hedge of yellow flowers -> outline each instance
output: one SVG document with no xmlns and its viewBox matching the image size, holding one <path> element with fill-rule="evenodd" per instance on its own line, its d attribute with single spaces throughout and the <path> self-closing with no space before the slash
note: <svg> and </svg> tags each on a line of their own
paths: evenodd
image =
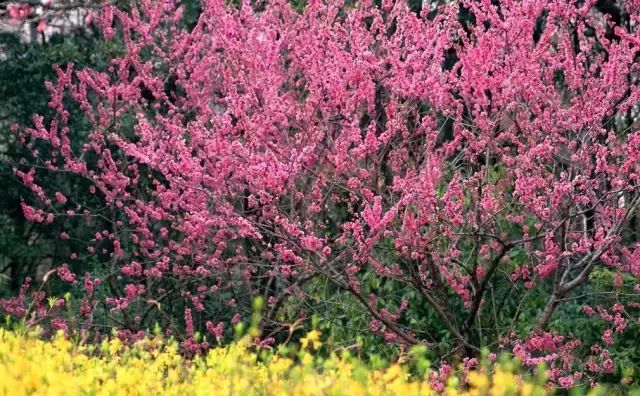
<svg viewBox="0 0 640 396">
<path fill-rule="evenodd" d="M 406 367 L 395 364 L 383 369 L 371 369 L 353 357 L 332 355 L 323 358 L 313 351 L 321 345 L 318 332 L 311 332 L 301 340 L 301 349 L 290 358 L 279 352 L 259 353 L 246 338 L 227 346 L 211 349 L 207 355 L 188 360 L 181 356 L 177 344 L 158 338 L 142 340 L 131 347 L 125 346 L 116 338 L 98 345 L 84 345 L 70 340 L 60 333 L 53 340 L 45 341 L 32 334 L 21 334 L 0 328 L 0 395 L 240 395 L 425 395 L 438 394 L 430 386 L 427 377 L 420 379 L 410 376 Z M 552 391 L 543 386 L 524 381 L 508 370 L 498 367 L 491 376 L 478 372 L 469 373 L 466 384 L 452 377 L 443 393 L 449 395 L 547 395 Z"/>
</svg>

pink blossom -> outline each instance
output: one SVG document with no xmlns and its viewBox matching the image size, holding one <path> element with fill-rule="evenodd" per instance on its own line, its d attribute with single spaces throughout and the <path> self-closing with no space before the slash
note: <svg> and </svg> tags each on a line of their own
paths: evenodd
<svg viewBox="0 0 640 396">
<path fill-rule="evenodd" d="M 211 321 L 207 321 L 206 323 L 206 327 L 209 332 L 217 339 L 219 339 L 222 337 L 224 328 L 224 324 L 220 321 L 215 327 Z"/>
<path fill-rule="evenodd" d="M 53 318 L 51 322 L 53 329 L 57 330 L 61 330 L 65 332 L 69 331 L 68 330 L 68 326 L 67 323 L 63 320 L 59 318 Z"/>
<path fill-rule="evenodd" d="M 76 275 L 70 271 L 70 270 L 66 263 L 64 263 L 57 269 L 57 273 L 60 278 L 61 279 L 65 282 L 72 283 L 74 283 L 76 279 Z"/>
<path fill-rule="evenodd" d="M 64 204 L 67 202 L 67 198 L 61 193 L 60 192 L 56 192 L 55 195 L 57 202 L 62 203 L 60 204 Z"/>
<path fill-rule="evenodd" d="M 187 336 L 191 337 L 194 333 L 194 326 L 190 308 L 186 308 L 184 314 L 185 323 Z"/>
<path fill-rule="evenodd" d="M 573 386 L 574 382 L 573 377 L 567 376 L 563 376 L 565 377 L 560 377 L 558 380 L 559 385 L 564 388 L 570 388 Z"/>
<path fill-rule="evenodd" d="M 10 19 L 19 22 L 26 20 L 32 12 L 32 7 L 27 4 L 11 4 L 7 6 L 7 10 Z"/>
<path fill-rule="evenodd" d="M 36 31 L 39 32 L 43 32 L 46 30 L 47 26 L 47 24 L 45 20 L 43 19 L 41 19 L 38 24 L 36 28 Z"/>
<path fill-rule="evenodd" d="M 612 359 L 608 358 L 602 362 L 602 369 L 607 373 L 613 373 L 615 369 L 615 365 Z"/>
</svg>

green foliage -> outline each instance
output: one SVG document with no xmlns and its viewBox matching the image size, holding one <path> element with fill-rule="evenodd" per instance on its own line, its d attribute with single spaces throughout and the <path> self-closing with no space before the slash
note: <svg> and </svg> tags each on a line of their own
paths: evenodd
<svg viewBox="0 0 640 396">
<path fill-rule="evenodd" d="M 0 191 L 0 273 L 3 277 L 0 281 L 0 295 L 14 294 L 27 276 L 41 278 L 49 267 L 69 260 L 69 247 L 90 239 L 81 220 L 69 220 L 67 225 L 75 229 L 74 238 L 66 242 L 59 238 L 61 226 L 29 223 L 25 221 L 20 205 L 22 201 L 30 203 L 30 194 L 15 176 L 13 169 L 21 167 L 23 158 L 28 158 L 24 148 L 17 142 L 11 128 L 13 124 L 29 127 L 33 114 L 40 114 L 46 117 L 52 115 L 48 105 L 49 95 L 44 83 L 55 78 L 54 65 L 64 65 L 71 62 L 78 68 L 89 66 L 99 69 L 106 69 L 109 60 L 120 53 L 121 48 L 117 41 L 103 41 L 98 36 L 89 33 L 72 36 L 54 36 L 45 44 L 20 42 L 17 36 L 9 33 L 0 33 L 0 40 L 0 142 L 0 182 L 4 186 Z M 81 202 L 80 196 L 88 195 L 86 183 L 59 173 L 55 174 L 42 172 L 36 176 L 41 183 L 54 191 L 60 191 L 73 201 Z M 88 132 L 85 124 L 72 118 L 71 125 L 75 137 L 79 139 Z M 86 256 L 83 264 L 87 265 L 94 259 Z M 36 147 L 46 153 L 47 147 Z"/>
</svg>

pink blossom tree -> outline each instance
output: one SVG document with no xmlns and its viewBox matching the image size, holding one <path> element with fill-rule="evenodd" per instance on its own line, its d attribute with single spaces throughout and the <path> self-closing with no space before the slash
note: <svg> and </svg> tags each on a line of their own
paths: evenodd
<svg viewBox="0 0 640 396">
<path fill-rule="evenodd" d="M 465 1 L 425 8 L 418 16 L 402 2 L 382 1 L 382 5 L 311 2 L 301 14 L 280 0 L 261 8 L 224 6 L 220 0 L 205 0 L 197 25 L 188 29 L 180 26 L 181 8 L 171 2 L 144 1 L 129 14 L 107 5 L 97 19 L 105 38 L 123 40 L 126 52 L 105 71 L 59 66 L 57 81 L 48 84 L 56 119 L 34 118 L 34 126 L 19 135 L 26 145 L 45 140 L 51 148 L 47 155 L 37 152 L 15 171 L 42 201 L 41 207 L 23 206 L 25 216 L 33 221 L 63 221 L 68 216 L 100 216 L 112 226 L 98 230 L 86 248 L 108 259 L 110 272 L 99 279 L 113 294 L 103 301 L 111 311 L 126 312 L 134 302 L 155 318 L 165 318 L 161 303 L 183 300 L 187 338 L 194 334 L 193 315 L 218 338 L 226 322 L 243 318 L 253 296 L 266 298 L 267 321 L 275 321 L 288 302 L 303 297 L 306 282 L 320 277 L 353 297 L 369 313 L 372 329 L 391 341 L 409 344 L 439 342 L 439 329 L 415 327 L 406 317 L 412 305 L 428 306 L 462 356 L 475 355 L 484 346 L 510 348 L 529 365 L 545 361 L 553 366 L 552 379 L 570 383 L 564 374 L 578 364 L 573 354 L 581 340 L 547 331 L 559 306 L 589 290 L 595 271 L 609 272 L 608 305 L 585 307 L 585 315 L 594 315 L 609 324 L 600 344 L 592 346 L 588 370 L 595 373 L 613 369 L 606 350 L 638 307 L 640 250 L 636 247 L 640 142 L 637 124 L 640 3 L 628 1 L 618 9 L 626 18 L 622 24 L 590 0 L 577 3 L 560 0 Z M 36 184 L 42 168 L 85 178 L 104 205 L 93 209 Z M 508 290 L 504 297 L 527 305 L 532 292 L 544 296 L 544 305 L 529 308 L 528 335 L 514 334 L 511 320 L 498 319 L 495 289 Z M 84 117 L 93 131 L 80 147 L 72 146 L 74 131 L 66 127 L 70 117 Z M 370 294 L 362 279 L 371 276 L 398 286 L 394 296 Z M 99 301 L 88 291 L 82 315 L 90 316 Z M 65 281 L 76 282 L 78 278 L 65 266 L 58 272 Z M 130 329 L 149 318 L 143 315 L 125 322 Z M 87 273 L 88 290 L 96 283 Z"/>
</svg>

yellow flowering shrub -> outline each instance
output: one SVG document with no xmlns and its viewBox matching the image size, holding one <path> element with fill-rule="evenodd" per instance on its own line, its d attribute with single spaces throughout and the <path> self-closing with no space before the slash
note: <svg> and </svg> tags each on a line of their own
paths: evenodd
<svg viewBox="0 0 640 396">
<path fill-rule="evenodd" d="M 313 352 L 321 346 L 319 332 L 311 332 L 301 340 L 301 350 L 291 358 L 276 352 L 258 353 L 246 337 L 228 346 L 211 349 L 207 355 L 188 360 L 181 356 L 176 344 L 159 338 L 141 340 L 132 347 L 125 346 L 116 338 L 98 345 L 85 345 L 72 342 L 61 333 L 50 341 L 43 341 L 34 334 L 20 334 L 0 328 L 0 395 L 235 395 L 424 395 L 439 394 L 430 385 L 427 373 L 423 379 L 412 377 L 405 365 L 393 364 L 384 369 L 370 369 L 363 363 L 346 355 L 340 357 L 335 354 L 322 358 Z M 457 379 L 449 381 L 443 392 L 447 395 L 546 395 L 552 392 L 541 385 L 523 381 L 520 377 L 508 370 L 498 367 L 491 376 L 481 372 L 470 372 L 465 383 Z"/>
</svg>

